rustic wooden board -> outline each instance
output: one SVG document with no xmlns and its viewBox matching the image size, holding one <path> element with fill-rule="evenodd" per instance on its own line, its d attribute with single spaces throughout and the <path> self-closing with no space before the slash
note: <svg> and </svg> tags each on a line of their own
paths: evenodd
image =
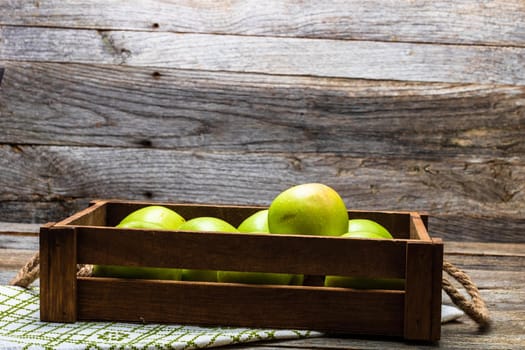
<svg viewBox="0 0 525 350">
<path fill-rule="evenodd" d="M 11 0 L 0 4 L 0 25 L 31 25 L 53 27 L 143 30 L 277 36 L 284 36 L 389 41 L 459 43 L 475 43 L 497 45 L 523 46 L 525 31 L 525 11 L 520 0 L 480 2 L 475 0 L 465 0 L 460 2 L 440 1 L 340 1 L 331 1 L 328 6 L 321 6 L 315 1 L 268 0 L 263 4 L 256 0 L 244 1 L 136 1 L 116 1 L 92 0 L 87 7 L 83 1 L 37 1 Z"/>
<path fill-rule="evenodd" d="M 304 38 L 287 38 L 209 34 L 127 31 L 105 31 L 85 29 L 5 26 L 0 28 L 3 44 L 0 48 L 0 60 L 29 61 L 48 61 L 68 63 L 92 63 L 218 71 L 227 71 L 372 79 L 435 82 L 490 83 L 525 85 L 525 68 L 522 63 L 525 52 L 525 47 L 470 45 L 450 45 L 380 42 L 374 41 L 323 40 Z"/>
<path fill-rule="evenodd" d="M 11 1 L 0 3 L 0 67 L 7 67 L 0 88 L 0 186 L 0 211 L 6 221 L 43 222 L 60 219 L 83 208 L 91 198 L 120 198 L 266 205 L 276 192 L 293 183 L 315 180 L 332 183 L 352 206 L 368 209 L 427 210 L 431 215 L 431 235 L 450 239 L 510 242 L 524 240 L 524 145 L 525 10 L 521 1 L 420 1 L 377 2 L 337 1 L 321 7 L 314 2 L 274 1 L 262 5 L 256 2 L 165 1 L 137 2 L 94 0 L 88 7 L 84 1 Z"/>
<path fill-rule="evenodd" d="M 479 242 L 475 245 L 480 248 L 478 252 L 472 252 L 471 243 L 457 242 L 449 242 L 445 248 L 445 253 L 452 255 L 478 255 L 481 253 L 484 255 L 489 255 L 513 257 L 525 257 L 525 249 L 523 245 L 517 245 L 510 243 L 505 244 L 501 243 L 496 245 L 488 242 Z"/>
<path fill-rule="evenodd" d="M 449 159 L 445 162 L 420 160 L 359 158 L 330 154 L 284 154 L 212 152 L 193 152 L 169 150 L 96 147 L 30 146 L 0 146 L 0 166 L 6 169 L 0 176 L 0 183 L 5 189 L 0 195 L 0 208 L 4 214 L 4 220 L 13 221 L 34 218 L 50 221 L 62 219 L 83 207 L 90 198 L 148 199 L 177 202 L 268 205 L 279 192 L 293 184 L 304 182 L 321 181 L 333 186 L 342 196 L 350 209 L 426 211 L 430 213 L 430 236 L 456 240 L 488 240 L 504 242 L 523 241 L 523 217 L 524 203 L 522 187 L 525 176 L 525 167 L 521 159 L 513 158 L 496 162 L 490 159 L 459 157 Z M 45 210 L 53 209 L 45 215 Z"/>
<path fill-rule="evenodd" d="M 202 232 L 197 235 L 192 232 L 179 232 L 175 234 L 169 231 L 118 230 L 98 227 L 93 228 L 77 228 L 78 254 L 78 263 L 86 264 L 123 265 L 165 267 L 176 267 L 241 271 L 296 273 L 314 275 L 352 275 L 376 277 L 405 277 L 407 246 L 407 242 L 387 240 L 382 241 L 366 240 L 331 239 L 326 237 L 283 235 L 251 235 L 230 233 Z M 433 263 L 432 255 L 429 260 L 421 259 L 420 263 L 430 269 Z M 424 244 L 422 249 L 437 249 L 432 245 Z M 149 254 L 141 254 L 145 247 L 149 247 Z M 424 271 L 419 265 L 413 264 L 415 268 Z M 272 258 L 268 260 L 268 252 L 272 252 Z M 417 283 L 420 276 L 412 276 Z M 426 281 L 425 285 L 430 285 L 430 281 Z M 418 242 L 415 249 L 420 248 Z M 414 282 L 414 287 L 420 285 Z"/>
<path fill-rule="evenodd" d="M 34 251 L 38 250 L 38 237 L 36 236 L 17 235 L 5 234 L 4 232 L 0 232 L 0 249 L 23 249 L 34 250 Z M 0 223 L 0 227 L 4 225 L 4 223 Z M 32 225 L 38 226 L 38 224 L 34 224 Z"/>
<path fill-rule="evenodd" d="M 189 282 L 167 283 L 157 282 L 155 288 L 151 288 L 148 281 L 132 280 L 80 278 L 78 282 L 78 317 L 82 320 L 112 320 L 186 323 L 201 325 L 215 325 L 219 322 L 247 327 L 282 328 L 328 330 L 361 334 L 385 334 L 400 337 L 403 331 L 403 293 L 391 291 L 374 292 L 314 287 L 263 286 L 230 284 L 193 283 Z M 355 316 L 354 322 L 345 322 L 350 314 Z M 371 306 L 369 310 L 362 308 L 364 304 Z M 210 295 L 213 295 L 214 302 L 210 303 Z M 409 334 L 408 336 L 417 337 L 417 334 Z M 219 318 L 209 317 L 220 314 Z M 190 299 L 194 304 L 187 303 Z M 131 303 L 136 307 L 130 308 Z"/>
<path fill-rule="evenodd" d="M 33 240 L 37 241 L 36 237 L 39 232 L 39 225 L 32 223 L 5 222 L 4 222 L 0 220 L 0 238 L 10 238 L 15 241 L 18 240 L 26 240 L 28 241 Z M 0 244 L 1 245 L 5 244 L 4 243 L 3 239 Z M 7 235 L 18 236 L 16 237 L 10 237 Z"/>
<path fill-rule="evenodd" d="M 441 159 L 461 155 L 503 157 L 520 157 L 525 151 L 525 130 L 522 125 L 525 114 L 525 87 L 466 84 L 416 83 L 230 73 L 95 65 L 44 63 L 16 63 L 3 61 L 6 71 L 2 84 L 0 104 L 3 131 L 0 135 L 1 143 L 51 144 L 92 146 L 173 148 L 191 150 L 279 152 L 288 153 L 302 152 L 335 153 L 349 156 Z"/>
<path fill-rule="evenodd" d="M 25 263 L 31 259 L 38 249 L 34 250 L 22 249 L 11 249 L 0 247 L 0 253 L 1 269 L 11 269 L 13 270 L 21 268 Z M 2 235 L 0 235 L 0 240 L 2 239 Z"/>
<path fill-rule="evenodd" d="M 64 218 L 85 207 L 89 204 L 90 198 L 73 199 L 71 198 L 65 199 L 46 201 L 39 199 L 37 201 L 24 199 L 22 200 L 8 200 L 0 201 L 0 212 L 2 212 L 3 220 L 18 221 L 28 223 L 37 223 L 40 225 L 50 221 L 56 221 Z"/>
</svg>

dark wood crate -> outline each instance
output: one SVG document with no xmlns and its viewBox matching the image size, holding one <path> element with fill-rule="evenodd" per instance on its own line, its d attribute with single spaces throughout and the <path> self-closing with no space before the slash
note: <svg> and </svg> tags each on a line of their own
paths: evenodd
<svg viewBox="0 0 525 350">
<path fill-rule="evenodd" d="M 91 206 L 60 222 L 45 225 L 40 232 L 41 276 L 41 317 L 42 321 L 65 322 L 85 320 L 182 323 L 186 324 L 308 329 L 326 332 L 391 336 L 414 340 L 434 341 L 440 339 L 441 291 L 443 245 L 441 240 L 428 236 L 425 216 L 415 212 L 348 211 L 351 218 L 370 218 L 384 225 L 394 235 L 394 240 L 351 239 L 302 235 L 280 235 L 123 229 L 112 227 L 129 213 L 145 205 L 160 204 L 177 211 L 187 219 L 199 216 L 213 216 L 222 218 L 235 225 L 262 207 L 217 205 L 201 205 L 104 200 L 93 202 Z M 295 286 L 128 279 L 92 277 L 76 277 L 77 264 L 99 264 L 292 273 L 305 275 L 305 285 Z M 318 282 L 323 275 L 333 275 L 404 278 L 405 290 L 361 290 L 320 286 Z"/>
</svg>

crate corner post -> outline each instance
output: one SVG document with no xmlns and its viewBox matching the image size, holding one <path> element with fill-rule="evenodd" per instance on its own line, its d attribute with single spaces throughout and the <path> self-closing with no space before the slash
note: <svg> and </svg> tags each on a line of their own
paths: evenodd
<svg viewBox="0 0 525 350">
<path fill-rule="evenodd" d="M 75 322 L 77 318 L 76 272 L 77 260 L 77 240 L 75 228 L 55 226 L 51 224 L 47 224 L 40 229 L 40 315 L 41 321 L 58 322 Z"/>
<path fill-rule="evenodd" d="M 408 242 L 407 249 L 405 300 L 405 305 L 404 338 L 408 340 L 421 341 L 436 341 L 440 339 L 441 303 L 441 274 L 443 254 L 443 247 L 440 240 L 428 242 Z"/>
</svg>

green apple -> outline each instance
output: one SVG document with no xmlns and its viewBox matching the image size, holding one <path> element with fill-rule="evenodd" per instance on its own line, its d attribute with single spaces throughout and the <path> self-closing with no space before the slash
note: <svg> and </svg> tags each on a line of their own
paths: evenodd
<svg viewBox="0 0 525 350">
<path fill-rule="evenodd" d="M 94 265 L 92 275 L 98 277 L 136 278 L 137 279 L 161 279 L 180 280 L 182 275 L 182 269 L 167 268 L 145 267 L 120 266 L 110 265 Z M 165 230 L 166 228 L 159 223 L 143 221 L 132 221 L 129 220 L 122 222 L 115 227 L 122 228 L 153 229 Z"/>
<path fill-rule="evenodd" d="M 178 230 L 183 231 L 194 231 L 225 232 L 233 232 L 231 233 L 239 232 L 236 228 L 229 223 L 222 219 L 214 217 L 196 217 L 185 222 L 178 227 Z"/>
<path fill-rule="evenodd" d="M 325 286 L 330 287 L 337 287 L 359 289 L 377 289 L 400 290 L 404 290 L 404 279 L 390 278 L 372 279 L 374 278 L 356 277 L 330 276 L 326 276 L 325 281 Z"/>
<path fill-rule="evenodd" d="M 348 231 L 348 213 L 344 202 L 337 192 L 330 187 L 319 183 L 308 183 L 291 187 L 276 196 L 269 207 L 268 218 L 269 229 L 271 233 L 286 234 L 300 234 L 313 235 L 340 236 Z"/>
<path fill-rule="evenodd" d="M 304 279 L 304 275 L 302 274 L 293 274 L 290 283 L 288 284 L 293 285 L 303 285 Z"/>
<path fill-rule="evenodd" d="M 194 231 L 225 232 L 239 232 L 236 228 L 227 222 L 221 219 L 213 217 L 198 217 L 189 220 L 179 226 L 178 230 L 183 231 Z M 182 280 L 193 281 L 200 281 L 217 282 L 217 271 L 211 270 L 182 269 Z"/>
<path fill-rule="evenodd" d="M 219 282 L 234 283 L 257 284 L 272 284 L 287 285 L 291 283 L 293 275 L 281 273 L 248 272 L 226 271 L 218 271 L 217 278 Z"/>
<path fill-rule="evenodd" d="M 329 275 L 325 277 L 325 286 L 330 287 L 338 287 L 360 289 L 377 289 L 400 290 L 404 289 L 404 279 L 394 278 L 377 278 L 345 276 L 333 276 Z M 390 239 L 373 232 L 359 231 L 344 234 L 340 237 L 350 238 L 383 239 Z"/>
<path fill-rule="evenodd" d="M 348 232 L 368 232 L 375 233 L 385 238 L 393 239 L 393 237 L 387 229 L 378 223 L 372 220 L 366 219 L 350 219 L 348 222 Z"/>
<path fill-rule="evenodd" d="M 353 232 L 348 232 L 342 235 L 341 236 L 341 237 L 350 238 L 358 238 L 377 239 L 389 239 L 382 235 L 375 232 L 365 231 L 357 231 Z"/>
<path fill-rule="evenodd" d="M 121 228 L 128 228 L 147 229 L 152 229 L 165 230 L 165 228 L 161 225 L 156 223 L 140 221 L 129 221 L 122 223 L 122 222 L 117 225 L 116 227 Z"/>
<path fill-rule="evenodd" d="M 131 213 L 121 220 L 120 225 L 124 225 L 130 222 L 138 222 L 147 223 L 160 226 L 164 229 L 171 230 L 176 230 L 181 224 L 185 222 L 185 219 L 180 215 L 174 211 L 164 206 L 153 205 L 151 206 L 147 206 L 137 210 Z M 148 227 L 141 227 L 144 228 L 150 228 Z"/>
<path fill-rule="evenodd" d="M 268 222 L 268 209 L 260 210 L 246 218 L 237 228 L 239 232 L 256 233 L 269 233 Z"/>
<path fill-rule="evenodd" d="M 182 269 L 182 275 L 181 279 L 184 281 L 196 281 L 213 282 L 217 282 L 217 271 L 211 270 L 184 269 Z"/>
</svg>

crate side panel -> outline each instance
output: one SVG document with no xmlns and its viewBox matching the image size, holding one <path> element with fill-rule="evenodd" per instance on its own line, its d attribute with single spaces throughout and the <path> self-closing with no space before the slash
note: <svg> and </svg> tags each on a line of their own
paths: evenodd
<svg viewBox="0 0 525 350">
<path fill-rule="evenodd" d="M 374 292 L 354 291 L 347 289 L 274 286 L 254 286 L 238 284 L 224 284 L 106 279 L 85 278 L 79 280 L 79 319 L 111 320 L 153 322 L 169 322 L 205 325 L 227 325 L 249 327 L 261 327 L 303 329 L 362 334 L 377 334 L 395 336 L 403 336 L 403 313 L 404 303 L 403 292 Z"/>
<path fill-rule="evenodd" d="M 77 317 L 76 288 L 76 266 L 77 262 L 76 251 L 76 235 L 74 229 L 70 228 L 64 228 L 42 227 L 40 234 L 40 317 L 42 321 L 61 322 L 75 322 Z"/>
<path fill-rule="evenodd" d="M 415 213 L 411 213 L 409 225 L 410 229 L 410 239 L 420 240 L 430 242 L 431 240 L 427 230 L 427 227 L 423 219 L 419 214 Z"/>
<path fill-rule="evenodd" d="M 110 265 L 148 266 L 249 271 L 299 273 L 314 275 L 352 275 L 356 276 L 404 278 L 405 270 L 406 241 L 399 240 L 376 240 L 305 236 L 199 232 L 136 230 L 127 230 L 108 228 L 100 228 L 78 227 L 78 255 L 79 263 L 88 263 Z"/>
<path fill-rule="evenodd" d="M 95 201 L 88 207 L 57 223 L 56 226 L 73 225 L 96 226 L 106 226 L 106 215 L 107 201 L 100 201 Z"/>
</svg>

